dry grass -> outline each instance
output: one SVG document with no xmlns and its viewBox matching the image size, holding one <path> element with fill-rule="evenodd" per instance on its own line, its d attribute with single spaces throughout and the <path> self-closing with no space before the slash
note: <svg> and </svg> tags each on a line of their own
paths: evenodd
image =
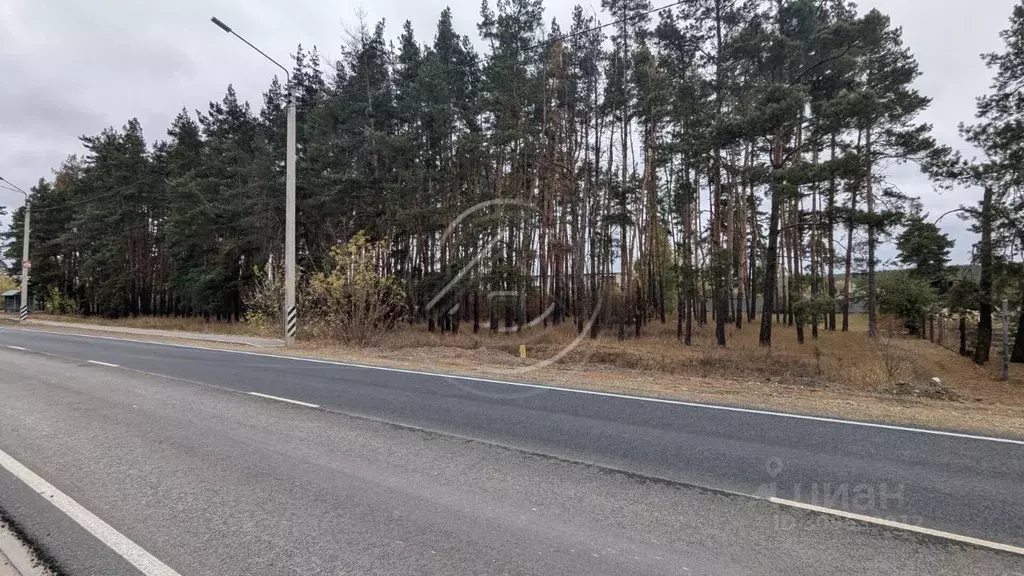
<svg viewBox="0 0 1024 576">
<path fill-rule="evenodd" d="M 890 348 L 879 346 L 866 336 L 866 320 L 854 318 L 854 324 L 848 333 L 820 331 L 818 340 L 812 340 L 808 326 L 805 345 L 798 345 L 794 328 L 779 324 L 774 325 L 772 349 L 765 349 L 758 344 L 758 324 L 728 329 L 726 348 L 715 345 L 712 326 L 695 327 L 692 346 L 684 346 L 676 339 L 675 326 L 656 322 L 647 326 L 641 339 L 617 340 L 612 333 L 606 332 L 596 341 L 586 338 L 558 363 L 564 367 L 601 366 L 693 376 L 804 382 L 810 385 L 832 383 L 859 390 L 874 390 L 890 381 L 882 353 Z M 578 337 L 573 325 L 563 325 L 557 328 L 537 329 L 515 334 L 493 334 L 483 329 L 478 335 L 464 329 L 458 334 L 429 333 L 421 326 L 407 326 L 389 336 L 381 347 L 388 350 L 453 348 L 467 350 L 496 350 L 518 357 L 520 345 L 527 346 L 528 358 L 537 361 L 552 358 Z M 897 377 L 908 378 L 915 376 L 909 370 L 900 370 Z"/>
</svg>

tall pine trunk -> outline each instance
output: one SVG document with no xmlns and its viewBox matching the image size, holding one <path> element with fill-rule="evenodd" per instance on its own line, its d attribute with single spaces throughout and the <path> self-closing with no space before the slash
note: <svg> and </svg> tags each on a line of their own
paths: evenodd
<svg viewBox="0 0 1024 576">
<path fill-rule="evenodd" d="M 985 364 L 989 359 L 992 340 L 993 327 L 992 323 L 993 307 L 992 303 L 993 275 L 993 253 L 994 249 L 992 236 L 993 230 L 993 192 L 991 186 L 985 185 L 980 218 L 981 222 L 981 233 L 980 260 L 981 268 L 979 286 L 980 290 L 979 299 L 979 320 L 973 360 L 978 364 Z"/>
<path fill-rule="evenodd" d="M 773 309 L 776 298 L 776 287 L 778 272 L 779 215 L 780 210 L 778 197 L 781 193 L 774 184 L 771 193 L 771 201 L 767 249 L 765 263 L 764 283 L 761 325 L 759 337 L 760 346 L 772 346 L 772 321 Z"/>
<path fill-rule="evenodd" d="M 766 252 L 762 313 L 759 341 L 760 345 L 770 347 L 772 343 L 772 317 L 775 300 L 778 271 L 778 255 L 780 207 L 782 191 L 778 183 L 773 181 L 770 190 L 770 211 L 767 253 Z M 772 166 L 778 168 L 782 163 L 782 140 L 780 135 L 776 134 L 772 150 Z"/>
<path fill-rule="evenodd" d="M 856 188 L 851 188 L 850 210 L 847 226 L 847 241 L 844 265 L 845 269 L 844 274 L 844 296 L 842 310 L 842 332 L 849 332 L 849 321 L 852 293 L 852 277 L 854 233 L 855 229 L 857 197 Z"/>
<path fill-rule="evenodd" d="M 834 168 L 830 178 L 827 205 L 827 244 L 826 251 L 827 262 L 829 307 L 828 318 L 828 330 L 836 332 L 836 308 L 835 303 L 837 292 L 835 278 L 835 262 L 836 258 L 835 245 L 835 228 L 836 224 L 835 215 L 836 190 L 837 184 Z M 830 160 L 834 161 L 836 154 L 836 135 L 832 133 L 830 145 Z"/>
<path fill-rule="evenodd" d="M 868 271 L 867 276 L 868 292 L 867 296 L 868 334 L 871 338 L 877 336 L 877 306 L 876 243 L 875 207 L 873 177 L 872 134 L 872 128 L 870 125 L 865 132 L 865 150 L 867 162 L 867 169 L 865 195 L 868 215 L 867 230 Z"/>
</svg>

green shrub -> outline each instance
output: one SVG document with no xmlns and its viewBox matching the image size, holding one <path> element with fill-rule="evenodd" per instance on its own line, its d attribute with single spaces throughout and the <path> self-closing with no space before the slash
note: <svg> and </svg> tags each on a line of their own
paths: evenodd
<svg viewBox="0 0 1024 576">
<path fill-rule="evenodd" d="M 79 306 L 77 301 L 69 297 L 63 295 L 58 288 L 52 287 L 50 291 L 47 295 L 44 302 L 44 308 L 47 313 L 59 315 L 77 315 L 80 311 Z"/>
<path fill-rule="evenodd" d="M 300 292 L 300 318 L 304 326 L 315 336 L 339 340 L 351 345 L 368 346 L 377 343 L 384 334 L 395 327 L 406 313 L 405 294 L 395 277 L 378 275 L 376 263 L 383 261 L 388 249 L 386 243 L 370 243 L 361 231 L 345 245 L 336 247 L 331 252 L 332 268 L 327 272 L 321 272 L 312 276 Z"/>
<path fill-rule="evenodd" d="M 17 289 L 19 285 L 16 281 L 8 276 L 4 273 L 0 271 L 0 292 L 3 292 L 14 289 Z"/>
<path fill-rule="evenodd" d="M 938 297 L 929 282 L 903 274 L 890 274 L 880 278 L 877 285 L 877 303 L 878 311 L 882 314 L 897 316 L 903 319 L 906 326 L 912 334 L 917 334 L 922 327 L 921 323 L 926 315 L 934 311 L 938 302 Z"/>
</svg>

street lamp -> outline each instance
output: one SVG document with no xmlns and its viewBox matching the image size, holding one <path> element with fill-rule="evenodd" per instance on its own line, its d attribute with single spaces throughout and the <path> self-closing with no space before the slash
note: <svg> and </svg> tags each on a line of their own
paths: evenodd
<svg viewBox="0 0 1024 576">
<path fill-rule="evenodd" d="M 296 204 L 295 189 L 296 181 L 295 172 L 296 150 L 296 103 L 287 69 L 265 53 L 236 33 L 216 17 L 212 17 L 211 21 L 226 32 L 235 36 L 282 70 L 286 76 L 288 95 L 287 110 L 286 185 L 285 290 L 284 316 L 285 320 L 285 346 L 294 346 L 297 327 L 297 313 L 295 305 L 296 279 L 296 229 L 295 220 Z"/>
<path fill-rule="evenodd" d="M 29 194 L 1 176 L 0 181 L 6 182 L 10 186 L 12 190 L 22 194 L 25 198 L 23 253 L 21 280 L 20 320 L 24 322 L 27 318 L 29 310 L 28 303 L 28 279 L 30 267 L 29 254 L 30 222 L 30 211 L 31 203 Z"/>
</svg>

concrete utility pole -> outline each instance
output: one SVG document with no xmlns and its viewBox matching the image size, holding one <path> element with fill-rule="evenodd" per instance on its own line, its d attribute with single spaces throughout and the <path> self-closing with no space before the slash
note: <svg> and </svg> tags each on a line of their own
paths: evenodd
<svg viewBox="0 0 1024 576">
<path fill-rule="evenodd" d="M 2 177 L 0 177 L 0 181 L 6 182 L 13 190 L 22 194 L 25 198 L 25 202 L 23 250 L 23 257 L 21 271 L 20 321 L 26 321 L 29 312 L 28 295 L 28 283 L 30 266 L 29 253 L 30 225 L 30 216 L 31 202 L 28 193 Z"/>
<path fill-rule="evenodd" d="M 289 85 L 287 111 L 287 119 L 286 186 L 286 223 L 285 256 L 285 346 L 294 346 L 297 327 L 296 292 L 296 143 L 296 103 L 294 94 Z"/>
<path fill-rule="evenodd" d="M 235 36 L 278 67 L 285 73 L 288 93 L 287 114 L 286 187 L 285 285 L 285 299 L 283 311 L 285 320 L 284 341 L 286 346 L 294 346 L 297 329 L 297 312 L 295 304 L 296 292 L 296 199 L 295 195 L 296 177 L 295 173 L 296 153 L 296 102 L 292 87 L 288 70 L 268 55 L 236 33 L 216 17 L 212 17 L 211 21 L 226 32 Z"/>
<path fill-rule="evenodd" d="M 22 265 L 21 280 L 20 321 L 26 321 L 29 313 L 28 287 L 28 283 L 31 265 L 29 257 L 30 220 L 31 208 L 31 202 L 26 194 L 25 204 L 24 221 L 23 256 Z"/>
</svg>

